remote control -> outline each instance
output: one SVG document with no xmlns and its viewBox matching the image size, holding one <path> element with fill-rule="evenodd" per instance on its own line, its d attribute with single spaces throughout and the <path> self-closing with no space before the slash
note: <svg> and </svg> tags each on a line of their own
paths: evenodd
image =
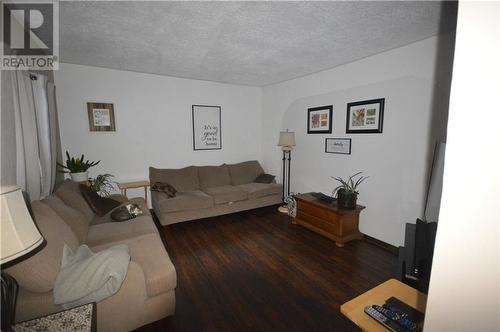
<svg viewBox="0 0 500 332">
<path fill-rule="evenodd" d="M 386 328 L 393 332 L 407 332 L 407 330 L 391 319 L 387 317 L 375 308 L 375 306 L 366 306 L 364 310 L 367 314 L 373 318 L 382 325 Z"/>
<path fill-rule="evenodd" d="M 380 312 L 380 313 L 396 322 L 403 327 L 411 331 L 416 331 L 417 329 L 417 325 L 409 319 L 408 319 L 406 314 L 400 312 L 392 308 L 388 308 L 384 306 L 373 305 L 373 308 Z"/>
<path fill-rule="evenodd" d="M 328 203 L 331 203 L 336 200 L 335 199 L 334 197 L 326 195 L 320 192 L 313 192 L 315 193 L 311 193 L 311 195 L 321 201 Z"/>
<path fill-rule="evenodd" d="M 409 315 L 400 311 L 396 308 L 385 305 L 383 307 L 384 310 L 387 310 L 388 314 L 386 314 L 386 316 L 392 319 L 401 325 L 405 328 L 413 332 L 418 330 L 418 328 L 417 324 L 407 317 Z M 385 314 L 383 310 L 381 312 Z"/>
</svg>

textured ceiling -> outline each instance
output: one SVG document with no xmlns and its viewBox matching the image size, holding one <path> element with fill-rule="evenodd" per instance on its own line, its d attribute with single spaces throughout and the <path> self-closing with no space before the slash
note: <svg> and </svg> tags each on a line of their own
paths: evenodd
<svg viewBox="0 0 500 332">
<path fill-rule="evenodd" d="M 454 28 L 456 3 L 424 2 L 196 2 L 107 2 L 61 2 L 61 60 L 64 62 L 180 77 L 246 85 L 262 86 L 310 74 L 417 41 Z"/>
</svg>

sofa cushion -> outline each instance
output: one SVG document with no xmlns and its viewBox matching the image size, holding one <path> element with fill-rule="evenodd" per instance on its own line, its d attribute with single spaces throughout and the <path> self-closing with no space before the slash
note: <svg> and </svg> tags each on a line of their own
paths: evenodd
<svg viewBox="0 0 500 332">
<path fill-rule="evenodd" d="M 254 182 L 246 184 L 239 185 L 236 187 L 240 188 L 248 193 L 248 198 L 253 199 L 270 195 L 278 194 L 282 194 L 282 186 L 278 184 L 274 183 L 267 184 L 261 183 L 257 183 Z"/>
<path fill-rule="evenodd" d="M 40 201 L 47 205 L 58 214 L 58 216 L 66 222 L 73 232 L 78 240 L 80 244 L 84 244 L 86 240 L 89 227 L 89 223 L 84 215 L 79 211 L 67 205 L 58 197 L 54 195 L 50 195 Z"/>
<path fill-rule="evenodd" d="M 120 205 L 120 202 L 114 200 L 110 198 L 100 196 L 88 186 L 80 183 L 79 188 L 81 193 L 83 197 L 95 214 L 102 216 L 109 212 Z"/>
<path fill-rule="evenodd" d="M 195 191 L 177 192 L 176 196 L 172 198 L 168 198 L 165 193 L 157 193 L 161 212 L 163 213 L 194 210 L 208 208 L 214 206 L 214 202 L 213 198 L 202 191 L 198 190 L 193 190 Z"/>
<path fill-rule="evenodd" d="M 239 201 L 245 200 L 249 197 L 246 191 L 239 187 L 230 185 L 225 185 L 227 186 L 222 186 L 203 189 L 207 194 L 213 197 L 215 204 L 220 204 Z"/>
<path fill-rule="evenodd" d="M 159 234 L 156 226 L 150 216 L 139 216 L 136 218 L 122 222 L 109 222 L 90 226 L 86 244 L 89 246 L 94 246 L 106 243 L 128 239 L 147 234 Z"/>
<path fill-rule="evenodd" d="M 198 168 L 194 166 L 190 166 L 180 169 L 159 169 L 152 167 L 149 168 L 150 183 L 163 182 L 168 183 L 174 187 L 178 191 L 190 191 L 199 189 Z"/>
<path fill-rule="evenodd" d="M 46 292 L 52 290 L 55 281 L 59 271 L 62 257 L 64 244 L 67 244 L 72 250 L 76 250 L 79 245 L 78 241 L 68 225 L 47 205 L 39 201 L 34 201 L 31 205 L 35 221 L 47 244 L 38 252 L 32 256 L 5 270 L 14 277 L 20 286 L 32 292 Z"/>
<path fill-rule="evenodd" d="M 79 211 L 84 214 L 88 222 L 92 221 L 96 216 L 81 194 L 79 188 L 79 184 L 70 180 L 65 180 L 61 185 L 55 192 L 56 196 L 63 200 L 65 204 Z"/>
<path fill-rule="evenodd" d="M 219 166 L 204 166 L 198 167 L 199 180 L 200 188 L 206 188 L 222 186 L 231 184 L 231 179 L 228 166 L 224 164 Z"/>
<path fill-rule="evenodd" d="M 144 273 L 146 285 L 147 294 L 151 297 L 175 288 L 177 283 L 175 267 L 173 265 L 158 234 L 147 234 L 130 239 L 113 242 L 91 247 L 94 252 L 103 250 L 117 244 L 126 244 L 129 248 L 129 252 L 131 257 L 131 261 L 140 265 Z"/>
<path fill-rule="evenodd" d="M 258 161 L 254 160 L 252 161 L 248 161 L 236 164 L 228 165 L 229 170 L 231 178 L 231 182 L 233 185 L 237 185 L 249 183 L 253 182 L 259 175 L 265 173 Z"/>
</svg>

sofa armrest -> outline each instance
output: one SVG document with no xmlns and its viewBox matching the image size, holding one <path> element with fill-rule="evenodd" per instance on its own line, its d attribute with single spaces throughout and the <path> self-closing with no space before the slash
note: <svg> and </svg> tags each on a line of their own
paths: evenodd
<svg viewBox="0 0 500 332">
<path fill-rule="evenodd" d="M 110 198 L 121 203 L 124 203 L 128 201 L 128 198 L 126 196 L 119 194 L 113 194 L 108 197 Z"/>
</svg>

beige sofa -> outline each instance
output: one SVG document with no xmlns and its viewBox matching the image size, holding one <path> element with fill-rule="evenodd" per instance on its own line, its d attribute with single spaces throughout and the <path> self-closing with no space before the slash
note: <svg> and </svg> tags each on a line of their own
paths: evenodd
<svg viewBox="0 0 500 332">
<path fill-rule="evenodd" d="M 158 169 L 153 167 L 149 167 L 150 184 L 157 182 L 169 183 L 178 191 L 174 197 L 170 198 L 165 193 L 152 191 L 151 196 L 153 209 L 163 226 L 179 222 L 225 214 L 271 205 L 282 203 L 282 186 L 274 182 L 269 184 L 255 183 L 255 179 L 264 172 L 258 161 L 248 161 L 236 164 L 225 164 L 218 166 L 191 166 L 180 169 Z"/>
<path fill-rule="evenodd" d="M 110 216 L 97 217 L 84 200 L 76 183 L 66 180 L 54 194 L 40 201 L 34 201 L 31 205 L 36 223 L 46 241 L 46 246 L 33 256 L 5 270 L 16 279 L 19 285 L 19 291 L 16 308 L 16 321 L 21 321 L 63 310 L 53 302 L 53 286 L 59 270 L 64 243 L 74 250 L 81 244 L 87 244 L 95 253 L 116 244 L 128 244 L 131 259 L 126 277 L 118 292 L 97 304 L 97 331 L 128 331 L 173 314 L 175 309 L 176 271 L 166 251 L 155 225 L 143 199 L 132 199 L 143 209 L 143 215 L 129 221 L 121 222 L 110 222 Z"/>
</svg>

